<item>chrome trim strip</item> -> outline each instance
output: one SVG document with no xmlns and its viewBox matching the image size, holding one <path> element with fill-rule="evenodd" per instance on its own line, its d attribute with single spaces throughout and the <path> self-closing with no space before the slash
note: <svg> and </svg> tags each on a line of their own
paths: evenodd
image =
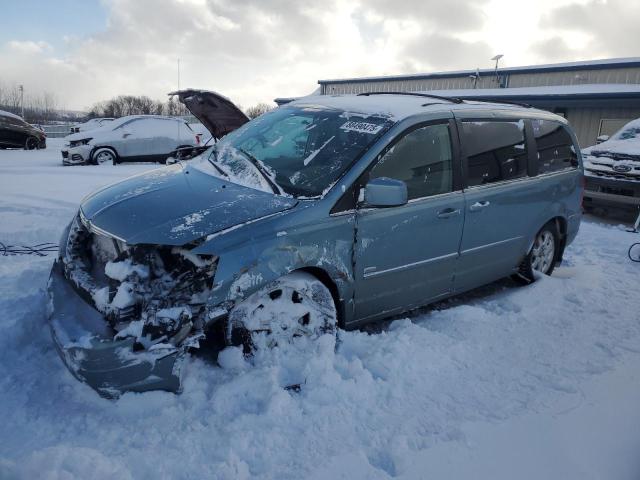
<svg viewBox="0 0 640 480">
<path fill-rule="evenodd" d="M 475 247 L 461 251 L 461 254 L 469 253 L 491 247 L 510 242 L 522 239 L 525 238 L 522 236 L 516 236 L 518 237 L 514 237 L 499 241 Z"/>
<path fill-rule="evenodd" d="M 538 176 L 531 177 L 529 176 L 523 176 L 525 177 L 514 178 L 516 179 L 505 180 L 498 182 L 494 182 L 486 184 L 480 185 L 467 186 L 465 190 L 471 192 L 471 191 L 487 189 L 489 188 L 509 185 L 517 183 L 523 183 L 529 181 L 534 181 Z"/>
<path fill-rule="evenodd" d="M 365 267 L 363 274 L 363 278 L 368 278 L 401 271 L 428 264 L 434 262 L 458 256 L 458 252 L 452 253 L 415 262 L 379 271 L 375 271 L 376 266 Z M 374 268 L 374 271 L 369 270 Z"/>
<path fill-rule="evenodd" d="M 408 204 L 424 200 L 436 199 L 443 198 L 449 196 L 451 196 L 463 194 L 463 190 L 455 190 L 457 191 L 447 192 L 439 194 L 416 198 L 408 200 Z"/>
<path fill-rule="evenodd" d="M 117 240 L 125 244 L 126 244 L 126 241 L 120 237 L 104 230 L 96 226 L 88 219 L 86 217 L 81 209 L 79 209 L 79 214 L 80 220 L 86 229 L 93 233 Z"/>
</svg>

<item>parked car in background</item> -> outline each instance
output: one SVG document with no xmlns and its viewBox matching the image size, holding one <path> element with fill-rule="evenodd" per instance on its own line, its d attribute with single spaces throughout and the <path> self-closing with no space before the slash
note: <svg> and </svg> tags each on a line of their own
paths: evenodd
<svg viewBox="0 0 640 480">
<path fill-rule="evenodd" d="M 342 328 L 349 329 L 452 296 L 509 275 L 528 284 L 539 274 L 551 274 L 580 227 L 583 173 L 576 139 L 565 118 L 537 109 L 415 94 L 368 94 L 306 97 L 269 112 L 231 131 L 239 118 L 231 116 L 226 127 L 215 104 L 206 109 L 206 97 L 202 96 L 202 117 L 216 122 L 210 129 L 230 132 L 193 160 L 136 176 L 88 195 L 63 235 L 49 284 L 49 321 L 60 355 L 74 375 L 108 397 L 127 390 L 180 389 L 180 365 L 190 350 L 198 348 L 206 332 L 218 332 L 228 344 L 241 346 L 246 355 L 306 336 L 304 343 Z"/>
<path fill-rule="evenodd" d="M 640 208 L 640 118 L 630 122 L 613 135 L 594 146 L 589 147 L 582 150 L 584 160 L 585 178 L 585 189 L 584 208 L 589 209 L 595 207 L 611 207 L 629 210 Z"/>
<path fill-rule="evenodd" d="M 46 134 L 40 129 L 25 122 L 20 116 L 4 111 L 0 111 L 0 148 L 23 148 L 29 150 L 46 148 Z"/>
<path fill-rule="evenodd" d="M 114 118 L 110 118 L 104 117 L 106 118 L 94 118 L 80 124 L 73 125 L 70 130 L 71 134 L 95 129 L 101 127 L 114 120 Z"/>
<path fill-rule="evenodd" d="M 186 122 L 178 118 L 148 115 L 138 115 L 122 117 L 107 123 L 101 127 L 95 129 L 73 134 L 66 137 L 68 145 L 61 151 L 64 165 L 93 164 L 115 164 L 130 161 L 148 161 L 164 163 L 171 152 L 180 147 L 198 146 L 199 139 Z"/>
</svg>

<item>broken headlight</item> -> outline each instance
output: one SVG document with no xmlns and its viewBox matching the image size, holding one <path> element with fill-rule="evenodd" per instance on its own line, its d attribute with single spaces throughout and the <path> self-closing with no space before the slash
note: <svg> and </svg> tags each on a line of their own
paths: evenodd
<svg viewBox="0 0 640 480">
<path fill-rule="evenodd" d="M 129 245 L 102 232 L 90 230 L 80 214 L 70 228 L 63 261 L 66 276 L 105 317 L 120 338 L 133 336 L 143 348 L 161 342 L 180 343 L 192 330 L 204 328 L 207 301 L 211 291 L 218 257 L 207 255 L 196 255 L 183 248 L 148 245 Z"/>
</svg>

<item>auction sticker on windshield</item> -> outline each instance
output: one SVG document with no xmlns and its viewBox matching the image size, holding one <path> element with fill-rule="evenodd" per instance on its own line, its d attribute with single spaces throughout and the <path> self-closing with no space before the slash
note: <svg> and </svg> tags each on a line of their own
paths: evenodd
<svg viewBox="0 0 640 480">
<path fill-rule="evenodd" d="M 339 127 L 346 131 L 353 131 L 361 133 L 375 134 L 379 132 L 383 127 L 380 125 L 365 122 L 349 121 Z"/>
</svg>

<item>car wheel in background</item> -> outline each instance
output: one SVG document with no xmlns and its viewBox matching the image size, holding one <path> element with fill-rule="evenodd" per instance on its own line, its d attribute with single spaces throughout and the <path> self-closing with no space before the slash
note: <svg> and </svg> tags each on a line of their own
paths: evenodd
<svg viewBox="0 0 640 480">
<path fill-rule="evenodd" d="M 102 148 L 93 153 L 92 158 L 92 163 L 96 165 L 104 165 L 108 164 L 117 165 L 117 156 L 114 151 L 108 148 Z"/>
<path fill-rule="evenodd" d="M 241 345 L 245 355 L 250 356 L 260 349 L 286 345 L 292 343 L 296 337 L 306 337 L 313 340 L 327 333 L 335 335 L 337 328 L 337 316 L 335 304 L 331 293 L 326 286 L 311 274 L 304 272 L 295 272 L 287 275 L 254 293 L 230 311 L 227 335 L 232 345 Z"/>
<path fill-rule="evenodd" d="M 25 142 L 25 150 L 32 150 L 37 149 L 39 144 L 39 140 L 35 137 L 28 137 L 26 141 Z"/>
<path fill-rule="evenodd" d="M 560 245 L 560 238 L 556 224 L 553 221 L 548 223 L 537 233 L 530 251 L 521 264 L 518 273 L 511 277 L 520 284 L 531 284 L 535 279 L 534 271 L 547 275 L 551 275 L 555 267 L 556 262 Z"/>
</svg>

